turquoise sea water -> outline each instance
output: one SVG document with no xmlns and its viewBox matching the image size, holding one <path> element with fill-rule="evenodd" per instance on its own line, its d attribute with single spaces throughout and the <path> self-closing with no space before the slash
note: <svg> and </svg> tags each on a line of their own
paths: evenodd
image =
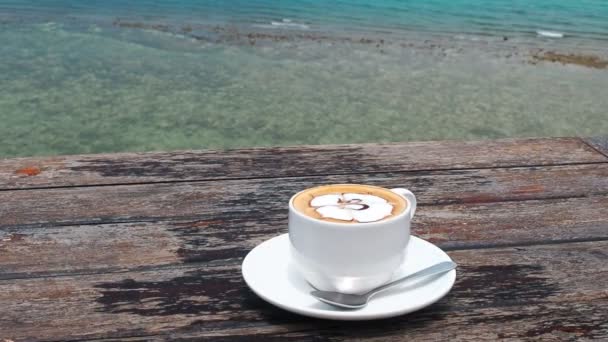
<svg viewBox="0 0 608 342">
<path fill-rule="evenodd" d="M 608 133 L 608 70 L 536 61 L 531 56 L 547 51 L 608 57 L 608 2 L 601 0 L 451 0 L 385 0 L 193 1 L 110 0 L 102 2 L 86 0 L 0 1 L 0 157 L 78 153 L 302 144 L 486 138 L 549 135 L 591 135 Z M 552 31 L 565 35 L 559 40 L 540 36 L 537 31 Z"/>
<path fill-rule="evenodd" d="M 242 25 L 255 24 L 266 24 L 286 18 L 305 24 L 313 29 L 328 30 L 342 29 L 348 31 L 363 31 L 395 33 L 401 30 L 485 34 L 530 34 L 539 29 L 561 31 L 575 37 L 587 37 L 608 40 L 608 3 L 604 0 L 412 0 L 232 0 L 112 0 L 101 1 L 81 0 L 41 0 L 35 1 L 19 0 L 5 1 L 0 1 L 0 9 L 7 14 L 62 18 L 67 15 L 80 16 L 126 16 L 154 20 L 230 23 Z"/>
</svg>

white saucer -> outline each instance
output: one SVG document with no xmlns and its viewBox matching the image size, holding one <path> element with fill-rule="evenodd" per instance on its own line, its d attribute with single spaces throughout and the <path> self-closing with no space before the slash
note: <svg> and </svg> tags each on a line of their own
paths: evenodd
<svg viewBox="0 0 608 342">
<path fill-rule="evenodd" d="M 308 294 L 314 289 L 299 275 L 290 262 L 290 246 L 288 234 L 284 234 L 264 242 L 253 249 L 245 258 L 242 265 L 243 276 L 248 286 L 259 296 L 268 302 L 286 310 L 303 315 L 318 318 L 340 320 L 364 320 L 386 318 L 400 315 L 418 310 L 434 303 L 447 294 L 454 284 L 456 276 L 455 270 L 442 275 L 429 277 L 416 281 L 406 283 L 376 295 L 365 308 L 357 310 L 343 310 L 318 301 Z M 443 261 L 451 261 L 451 257 L 434 245 L 412 235 L 406 255 L 406 261 L 396 273 L 395 278 L 412 273 L 436 263 Z"/>
</svg>

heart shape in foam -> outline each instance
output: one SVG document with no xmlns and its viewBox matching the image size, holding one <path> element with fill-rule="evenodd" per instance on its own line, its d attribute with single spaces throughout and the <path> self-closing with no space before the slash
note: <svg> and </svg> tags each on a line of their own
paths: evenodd
<svg viewBox="0 0 608 342">
<path fill-rule="evenodd" d="M 324 218 L 330 218 L 338 220 L 349 221 L 355 220 L 362 223 L 379 221 L 392 214 L 393 206 L 384 199 L 380 197 L 372 195 L 352 193 L 344 193 L 342 194 L 328 194 L 315 197 L 309 204 Z"/>
</svg>

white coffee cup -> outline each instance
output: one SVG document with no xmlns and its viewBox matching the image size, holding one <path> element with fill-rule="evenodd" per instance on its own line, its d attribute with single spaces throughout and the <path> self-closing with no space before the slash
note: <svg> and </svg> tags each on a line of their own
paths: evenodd
<svg viewBox="0 0 608 342">
<path fill-rule="evenodd" d="M 358 224 L 329 222 L 307 216 L 297 211 L 292 203 L 298 194 L 294 195 L 289 202 L 289 236 L 291 244 L 292 263 L 306 280 L 318 290 L 333 291 L 345 293 L 362 293 L 388 282 L 393 274 L 404 261 L 405 252 L 410 238 L 410 223 L 416 209 L 416 198 L 411 191 L 401 188 L 389 189 L 402 196 L 407 201 L 407 206 L 403 212 L 382 221 Z"/>
</svg>

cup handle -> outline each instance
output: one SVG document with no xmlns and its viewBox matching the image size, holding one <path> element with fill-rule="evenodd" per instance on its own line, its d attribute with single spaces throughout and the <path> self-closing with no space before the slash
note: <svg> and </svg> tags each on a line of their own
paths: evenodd
<svg viewBox="0 0 608 342">
<path fill-rule="evenodd" d="M 417 203 L 415 195 L 410 191 L 408 189 L 402 188 L 394 188 L 389 190 L 396 193 L 407 199 L 411 206 L 410 218 L 411 220 L 414 216 L 416 209 Z"/>
</svg>

